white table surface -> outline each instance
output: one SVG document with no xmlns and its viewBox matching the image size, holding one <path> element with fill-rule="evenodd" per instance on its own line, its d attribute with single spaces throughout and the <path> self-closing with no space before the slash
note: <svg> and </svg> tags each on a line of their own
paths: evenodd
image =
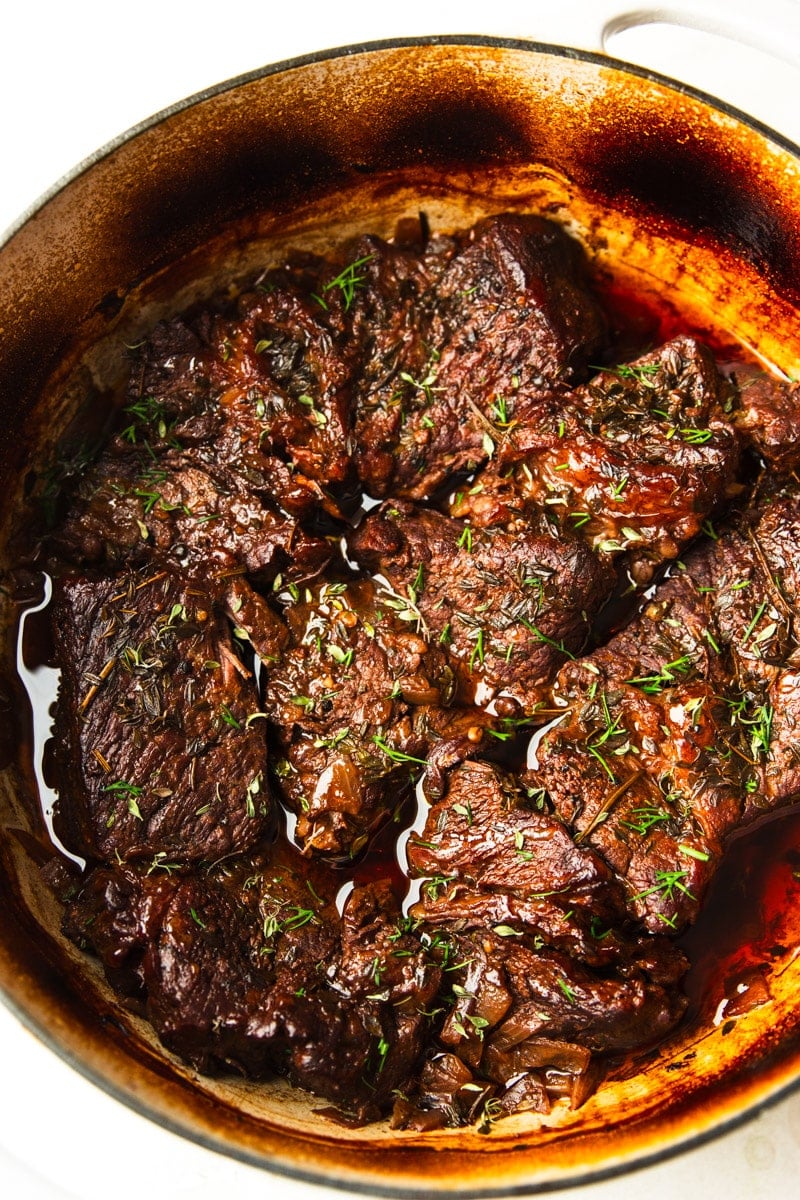
<svg viewBox="0 0 800 1200">
<path fill-rule="evenodd" d="M 417 34 L 452 32 L 520 36 L 596 49 L 597 12 L 611 12 L 611 0 L 443 1 L 401 0 L 393 6 L 342 2 L 275 4 L 275 0 L 138 0 L 133 4 L 79 0 L 5 0 L 0 16 L 0 231 L 10 227 L 52 184 L 100 146 L 153 113 L 209 85 L 284 58 L 351 42 Z M 275 1200 L 323 1200 L 343 1193 L 274 1176 L 209 1152 L 166 1132 L 105 1095 L 52 1054 L 0 1005 L 0 1199 L 5 1200 L 141 1200 L 203 1200 L 230 1194 L 242 1200 L 268 1195 Z M 612 51 L 704 87 L 800 142 L 800 55 L 792 62 L 800 33 L 798 0 L 719 0 L 716 9 L 756 30 L 755 37 L 776 43 L 783 62 L 754 56 L 736 41 L 714 42 L 702 32 L 686 40 L 663 26 L 621 36 Z M 734 1132 L 678 1158 L 623 1178 L 560 1193 L 564 1200 L 672 1200 L 725 1196 L 730 1200 L 763 1200 L 800 1193 L 800 1094 L 795 1094 Z M 704 17 L 715 7 L 697 0 L 680 6 Z M 618 11 L 643 7 L 619 2 Z"/>
</svg>

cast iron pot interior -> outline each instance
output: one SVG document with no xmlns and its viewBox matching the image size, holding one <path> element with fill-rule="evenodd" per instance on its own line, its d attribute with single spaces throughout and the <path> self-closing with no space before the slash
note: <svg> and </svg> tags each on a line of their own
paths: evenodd
<svg viewBox="0 0 800 1200">
<path fill-rule="evenodd" d="M 314 1113 L 319 1103 L 279 1081 L 269 1086 L 202 1078 L 166 1054 L 145 1024 L 117 1007 L 96 966 L 59 935 L 60 911 L 39 878 L 48 842 L 31 768 L 32 714 L 15 669 L 15 638 L 21 600 L 16 565 L 54 444 L 75 429 L 105 420 L 123 372 L 126 348 L 161 318 L 226 282 L 258 272 L 289 246 L 321 248 L 361 230 L 390 236 L 398 218 L 424 210 L 434 230 L 460 227 L 491 211 L 537 211 L 563 223 L 587 245 L 601 277 L 681 315 L 680 323 L 790 373 L 800 368 L 800 165 L 790 146 L 697 95 L 604 58 L 531 44 L 470 37 L 352 48 L 278 66 L 232 82 L 177 107 L 113 145 L 42 203 L 0 249 L 0 469 L 6 502 L 2 518 L 4 656 L 0 700 L 5 707 L 0 784 L 0 979 L 8 1004 L 53 1048 L 101 1086 L 157 1121 L 199 1142 L 274 1169 L 356 1189 L 395 1194 L 493 1194 L 552 1187 L 621 1170 L 710 1135 L 783 1092 L 800 1070 L 800 959 L 791 958 L 800 930 L 788 899 L 769 908 L 770 959 L 767 1002 L 734 1021 L 712 1021 L 743 948 L 734 944 L 705 977 L 690 1022 L 645 1059 L 622 1066 L 581 1110 L 511 1117 L 491 1131 L 396 1132 L 383 1125 L 347 1130 Z"/>
</svg>

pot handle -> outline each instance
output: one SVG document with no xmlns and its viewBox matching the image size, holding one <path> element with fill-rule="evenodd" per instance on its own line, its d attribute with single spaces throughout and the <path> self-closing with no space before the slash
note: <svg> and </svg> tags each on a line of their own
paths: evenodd
<svg viewBox="0 0 800 1200">
<path fill-rule="evenodd" d="M 582 41 L 585 48 L 611 54 L 610 45 L 615 36 L 631 29 L 653 24 L 665 24 L 706 33 L 741 44 L 769 55 L 796 68 L 800 68 L 800 13 L 796 0 L 744 0 L 691 0 L 691 4 L 681 4 L 625 6 L 624 0 L 594 0 L 589 5 L 582 5 L 579 15 L 573 12 L 572 41 Z"/>
</svg>

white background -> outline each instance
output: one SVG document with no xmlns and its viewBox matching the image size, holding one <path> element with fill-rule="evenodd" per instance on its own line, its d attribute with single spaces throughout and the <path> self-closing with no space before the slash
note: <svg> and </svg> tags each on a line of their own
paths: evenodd
<svg viewBox="0 0 800 1200">
<path fill-rule="evenodd" d="M 493 33 L 599 49 L 598 31 L 607 15 L 648 6 L 605 0 L 458 1 L 395 0 L 395 4 L 313 3 L 266 0 L 136 0 L 132 3 L 6 1 L 0 13 L 0 231 L 7 228 L 63 175 L 100 146 L 157 111 L 206 86 L 286 57 L 357 41 L 427 33 Z M 0 1006 L 0 1196 L 6 1200 L 109 1199 L 201 1200 L 235 1192 L 238 1200 L 260 1197 L 317 1200 L 342 1194 L 264 1174 L 177 1139 L 105 1096 L 45 1049 Z M 611 51 L 701 86 L 800 141 L 800 8 L 796 0 L 697 0 L 680 5 L 704 31 L 685 37 L 663 24 L 621 36 Z M 564 1200 L 659 1200 L 727 1195 L 732 1200 L 758 1200 L 795 1189 L 800 1160 L 800 1096 L 796 1096 L 722 1140 L 631 1177 L 564 1193 Z M 706 31 L 718 12 L 737 25 L 737 33 L 774 56 L 753 55 L 739 41 L 714 39 Z"/>
</svg>

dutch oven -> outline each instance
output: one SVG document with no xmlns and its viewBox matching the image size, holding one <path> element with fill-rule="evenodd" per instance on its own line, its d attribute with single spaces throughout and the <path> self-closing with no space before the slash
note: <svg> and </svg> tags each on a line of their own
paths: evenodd
<svg viewBox="0 0 800 1200">
<path fill-rule="evenodd" d="M 396 1195 L 493 1194 L 549 1188 L 629 1168 L 707 1137 L 782 1094 L 800 1074 L 800 915 L 789 902 L 794 880 L 784 852 L 800 843 L 800 825 L 790 817 L 731 849 L 732 870 L 752 875 L 745 928 L 719 891 L 703 934 L 715 944 L 712 956 L 698 938 L 689 1021 L 647 1057 L 621 1066 L 580 1110 L 510 1117 L 486 1136 L 474 1130 L 399 1132 L 382 1125 L 350 1130 L 314 1113 L 317 1102 L 279 1081 L 268 1086 L 200 1077 L 163 1051 L 144 1022 L 117 1007 L 96 966 L 59 935 L 60 910 L 39 875 L 49 844 L 32 766 L 33 712 L 15 667 L 18 618 L 25 597 L 18 570 L 30 508 L 57 442 L 78 424 L 98 419 L 123 372 L 126 352 L 154 323 L 231 280 L 250 276 L 290 246 L 321 250 L 365 229 L 390 237 L 398 218 L 424 210 L 434 229 L 460 228 L 493 211 L 536 211 L 562 223 L 586 245 L 602 277 L 715 341 L 791 375 L 800 369 L 800 158 L 782 139 L 688 89 L 602 56 L 518 41 L 459 36 L 356 46 L 273 66 L 210 90 L 161 116 L 105 151 L 35 210 L 0 249 L 0 382 L 2 510 L 2 774 L 0 778 L 0 984 L 6 1003 L 56 1051 L 111 1094 L 190 1139 L 265 1167 L 351 1188 Z M 736 995 L 742 1017 L 715 1021 L 722 1000 Z M 741 1001 L 756 975 L 758 1004 Z"/>
</svg>

